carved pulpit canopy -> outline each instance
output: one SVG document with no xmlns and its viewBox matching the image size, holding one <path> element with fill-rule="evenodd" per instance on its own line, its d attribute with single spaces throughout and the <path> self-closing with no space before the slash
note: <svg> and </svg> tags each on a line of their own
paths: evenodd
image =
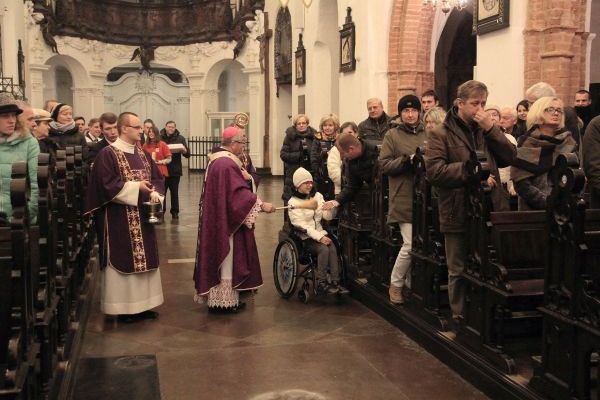
<svg viewBox="0 0 600 400">
<path fill-rule="evenodd" d="M 56 51 L 53 36 L 72 36 L 110 43 L 153 48 L 160 46 L 173 46 L 216 41 L 238 41 L 238 47 L 235 56 L 239 53 L 249 31 L 245 22 L 254 20 L 256 11 L 264 9 L 264 0 L 240 0 L 241 6 L 234 17 L 230 1 L 226 0 L 54 0 L 54 8 L 49 0 L 34 0 L 34 12 L 43 14 L 40 24 L 46 43 Z"/>
</svg>

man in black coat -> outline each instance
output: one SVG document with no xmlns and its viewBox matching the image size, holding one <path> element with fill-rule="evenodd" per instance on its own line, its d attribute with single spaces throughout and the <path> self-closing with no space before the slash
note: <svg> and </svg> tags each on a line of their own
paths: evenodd
<svg viewBox="0 0 600 400">
<path fill-rule="evenodd" d="M 344 205 L 352 200 L 360 190 L 365 183 L 369 184 L 373 182 L 376 167 L 378 162 L 379 150 L 377 145 L 371 141 L 367 141 L 357 138 L 349 133 L 338 136 L 337 146 L 341 156 L 346 162 L 346 181 L 343 186 L 341 192 L 335 196 L 335 199 L 324 203 L 323 208 L 325 210 Z"/>
<path fill-rule="evenodd" d="M 168 121 L 165 126 L 161 131 L 161 139 L 170 147 L 172 154 L 172 161 L 167 166 L 169 176 L 165 178 L 165 204 L 164 208 L 166 212 L 166 195 L 169 190 L 171 193 L 171 207 L 170 212 L 172 216 L 172 219 L 177 220 L 179 217 L 179 207 L 178 188 L 182 174 L 182 156 L 188 158 L 190 157 L 189 149 L 185 139 L 176 128 L 176 123 L 173 121 Z M 174 148 L 177 144 L 183 146 L 176 146 L 180 148 Z"/>
<path fill-rule="evenodd" d="M 391 118 L 385 113 L 381 99 L 377 98 L 372 98 L 367 101 L 368 118 L 358 124 L 358 137 L 364 140 L 372 140 L 380 142 L 382 141 L 385 134 L 390 127 Z"/>
<path fill-rule="evenodd" d="M 112 143 L 117 139 L 119 134 L 117 127 L 117 115 L 111 112 L 106 112 L 101 115 L 99 119 L 103 139 L 91 145 L 88 154 L 88 164 L 91 165 L 99 152 L 104 148 Z"/>
</svg>

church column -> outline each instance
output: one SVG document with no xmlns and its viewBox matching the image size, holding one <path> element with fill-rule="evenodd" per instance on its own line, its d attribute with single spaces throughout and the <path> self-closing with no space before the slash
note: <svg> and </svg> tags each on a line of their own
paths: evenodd
<svg viewBox="0 0 600 400">
<path fill-rule="evenodd" d="M 574 99 L 574 93 L 585 85 L 586 50 L 589 33 L 585 31 L 586 0 L 554 0 L 550 2 L 542 0 L 530 0 L 528 4 L 528 19 L 526 28 L 524 32 L 525 40 L 525 89 L 535 83 L 541 81 L 549 82 L 556 90 L 558 97 L 562 98 L 567 104 L 572 104 Z"/>
<path fill-rule="evenodd" d="M 38 108 L 42 108 L 44 104 L 45 99 L 45 95 L 44 91 L 51 88 L 45 87 L 45 84 L 49 84 L 49 82 L 45 82 L 44 78 L 44 74 L 52 68 L 48 65 L 36 64 L 29 64 L 29 78 L 28 87 L 30 92 L 28 100 L 30 104 L 34 107 Z"/>
<path fill-rule="evenodd" d="M 206 106 L 204 96 L 204 83 L 205 73 L 186 73 L 190 87 L 190 101 L 189 105 L 190 115 L 189 127 L 190 131 L 190 136 L 208 136 L 206 129 L 207 124 L 206 119 Z"/>
<path fill-rule="evenodd" d="M 249 107 L 248 111 L 250 115 L 250 127 L 249 138 L 250 144 L 249 153 L 255 167 L 264 167 L 264 145 L 263 141 L 264 131 L 264 79 L 260 68 L 245 68 L 242 72 L 248 75 L 248 99 Z"/>
<path fill-rule="evenodd" d="M 434 75 L 430 68 L 431 40 L 434 18 L 434 10 L 429 7 L 423 7 L 421 0 L 395 0 L 392 11 L 390 32 L 389 36 L 388 67 L 388 110 L 395 110 L 399 98 L 407 94 L 419 94 L 425 90 L 433 88 Z"/>
</svg>

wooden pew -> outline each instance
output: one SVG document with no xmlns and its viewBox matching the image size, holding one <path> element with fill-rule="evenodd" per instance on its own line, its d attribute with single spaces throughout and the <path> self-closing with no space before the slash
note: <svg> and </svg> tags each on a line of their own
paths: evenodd
<svg viewBox="0 0 600 400">
<path fill-rule="evenodd" d="M 426 178 L 423 148 L 418 148 L 413 159 L 413 164 L 415 172 L 415 179 L 413 199 L 413 231 L 411 256 L 412 260 L 411 277 L 412 285 L 410 298 L 406 305 L 437 329 L 444 331 L 448 329 L 448 317 L 447 270 L 445 258 L 444 238 L 440 231 L 437 201 L 437 196 Z"/>
<path fill-rule="evenodd" d="M 56 293 L 56 265 L 55 261 L 56 249 L 57 221 L 52 216 L 52 208 L 54 204 L 53 188 L 54 160 L 51 160 L 49 154 L 39 154 L 38 167 L 39 206 L 38 212 L 39 234 L 38 249 L 40 255 L 39 278 L 36 300 L 36 328 L 38 340 L 40 344 L 40 377 L 43 391 L 48 392 L 53 385 L 53 381 L 56 377 L 56 370 L 58 362 L 57 351 L 58 339 L 57 312 L 60 299 Z M 35 248 L 35 243 L 31 243 Z"/>
<path fill-rule="evenodd" d="M 542 356 L 529 385 L 551 399 L 573 398 L 578 399 L 590 399 L 594 391 L 597 397 L 597 356 L 600 349 L 600 259 L 600 209 L 586 209 L 586 203 L 579 195 L 585 179 L 580 170 L 571 169 L 567 158 L 560 156 L 552 176 L 554 185 L 548 208 L 548 239 L 547 262 L 545 274 L 544 303 L 540 310 L 543 316 Z M 590 376 L 595 370 L 596 376 Z"/>
<path fill-rule="evenodd" d="M 34 281 L 34 271 L 30 264 L 30 256 L 29 217 L 27 207 L 29 191 L 27 167 L 27 162 L 18 162 L 13 164 L 10 188 L 10 194 L 13 213 L 9 223 L 8 230 L 6 225 L 0 228 L 1 233 L 0 267 L 2 278 L 0 282 L 2 292 L 0 321 L 2 324 L 0 330 L 0 399 L 37 399 L 41 395 L 36 374 L 36 363 L 40 345 L 36 342 L 33 287 Z"/>
<path fill-rule="evenodd" d="M 490 190 L 485 182 L 490 173 L 484 156 L 480 154 L 467 165 L 469 180 L 466 190 L 466 259 L 464 275 L 467 282 L 464 317 L 461 321 L 457 339 L 481 354 L 510 375 L 516 371 L 515 360 L 506 347 L 508 339 L 540 336 L 541 332 L 541 316 L 537 310 L 543 299 L 543 286 L 544 256 L 547 246 L 545 229 L 546 211 L 514 212 L 491 212 Z"/>
<path fill-rule="evenodd" d="M 389 203 L 389 192 L 388 177 L 378 169 L 374 177 L 374 188 L 372 194 L 372 206 L 374 213 L 373 226 L 371 234 L 372 254 L 371 260 L 372 266 L 372 271 L 368 280 L 371 285 L 386 293 L 388 292 L 390 281 L 390 275 L 401 246 L 402 240 L 398 225 L 392 225 L 388 224 L 387 218 Z"/>
</svg>

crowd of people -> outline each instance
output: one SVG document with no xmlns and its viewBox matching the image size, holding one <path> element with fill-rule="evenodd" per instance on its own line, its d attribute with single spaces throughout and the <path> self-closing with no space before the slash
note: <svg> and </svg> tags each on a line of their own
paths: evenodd
<svg viewBox="0 0 600 400">
<path fill-rule="evenodd" d="M 435 189 L 438 196 L 440 227 L 445 239 L 449 284 L 449 298 L 453 316 L 459 319 L 463 312 L 464 294 L 463 280 L 465 215 L 464 204 L 467 162 L 480 150 L 486 154 L 491 171 L 487 184 L 490 189 L 494 211 L 545 209 L 551 189 L 548 174 L 559 154 L 571 153 L 578 157 L 587 175 L 592 208 L 600 204 L 600 118 L 594 118 L 591 96 L 585 89 L 574 93 L 574 107 L 565 106 L 552 86 L 544 82 L 537 83 L 525 91 L 523 100 L 514 105 L 496 106 L 487 103 L 489 93 L 485 84 L 477 81 L 467 81 L 459 87 L 455 101 L 447 110 L 440 106 L 438 95 L 432 90 L 424 91 L 421 96 L 407 95 L 399 99 L 396 117 L 386 114 L 381 99 L 371 98 L 367 102 L 368 117 L 358 124 L 350 120 L 341 124 L 335 114 L 327 114 L 321 119 L 318 130 L 311 128 L 308 115 L 298 114 L 286 132 L 280 155 L 285 167 L 285 179 L 282 199 L 287 202 L 303 194 L 309 183 L 323 213 L 334 210 L 351 201 L 364 184 L 372 182 L 377 170 L 388 177 L 389 189 L 387 222 L 396 226 L 403 243 L 392 270 L 390 279 L 389 300 L 396 305 L 404 302 L 403 288 L 410 285 L 412 222 L 412 203 L 414 175 L 412 159 L 418 147 L 424 147 L 427 178 Z M 308 233 L 302 238 L 318 259 L 319 267 L 332 269 L 331 262 L 327 262 L 325 248 L 330 245 L 326 239 L 326 231 L 314 228 L 316 220 L 309 218 L 290 218 L 292 226 Z M 320 274 L 318 284 L 324 293 L 331 291 L 331 280 Z"/>
<path fill-rule="evenodd" d="M 469 81 L 459 86 L 455 102 L 445 111 L 434 91 L 428 90 L 419 97 L 410 94 L 399 99 L 396 117 L 386 114 L 381 100 L 373 97 L 366 102 L 368 117 L 357 125 L 354 121 L 341 122 L 335 114 L 326 114 L 319 120 L 318 129 L 312 128 L 308 115 L 298 114 L 286 132 L 280 155 L 286 169 L 282 198 L 290 207 L 285 223 L 298 229 L 307 249 L 314 253 L 317 264 L 317 291 L 321 293 L 348 293 L 342 285 L 339 258 L 323 222 L 335 218 L 341 207 L 353 200 L 364 185 L 372 182 L 377 170 L 388 177 L 389 191 L 388 223 L 397 226 L 403 241 L 390 277 L 389 299 L 394 304 L 404 303 L 403 287 L 410 286 L 413 187 L 414 173 L 412 160 L 417 147 L 424 147 L 427 178 L 438 195 L 440 227 L 445 239 L 451 309 L 455 318 L 462 316 L 464 297 L 464 190 L 467 163 L 478 150 L 486 154 L 491 171 L 488 181 L 494 210 L 543 210 L 551 190 L 548 174 L 558 154 L 571 153 L 580 159 L 587 178 L 592 207 L 600 206 L 600 118 L 593 115 L 590 93 L 582 89 L 575 94 L 575 107 L 567 107 L 549 84 L 540 81 L 524 93 L 525 99 L 514 106 L 487 105 L 488 89 L 482 82 Z M 83 117 L 73 117 L 73 107 L 50 99 L 43 109 L 36 109 L 4 92 L 0 96 L 0 219 L 6 222 L 11 218 L 10 190 L 11 164 L 17 161 L 28 161 L 30 187 L 29 222 L 37 223 L 37 157 L 44 152 L 55 158 L 58 150 L 80 145 L 90 179 L 85 211 L 94 219 L 101 251 L 103 313 L 133 318 L 157 316 L 150 310 L 163 302 L 154 227 L 143 220 L 144 204 L 161 203 L 166 211 L 166 195 L 170 191 L 170 214 L 175 221 L 179 215 L 178 187 L 182 171 L 182 157 L 190 157 L 186 141 L 170 120 L 161 131 L 150 118 L 142 122 L 135 113 L 105 113 L 86 122 Z M 194 277 L 197 301 L 206 301 L 210 311 L 236 312 L 244 307 L 238 293 L 255 290 L 262 282 L 253 227 L 260 212 L 275 212 L 273 204 L 261 200 L 256 191 L 259 178 L 244 148 L 247 142 L 244 128 L 234 124 L 223 131 L 221 145 L 211 149 L 200 202 L 200 223 Z M 293 207 L 308 202 L 314 203 L 315 207 Z"/>
</svg>

